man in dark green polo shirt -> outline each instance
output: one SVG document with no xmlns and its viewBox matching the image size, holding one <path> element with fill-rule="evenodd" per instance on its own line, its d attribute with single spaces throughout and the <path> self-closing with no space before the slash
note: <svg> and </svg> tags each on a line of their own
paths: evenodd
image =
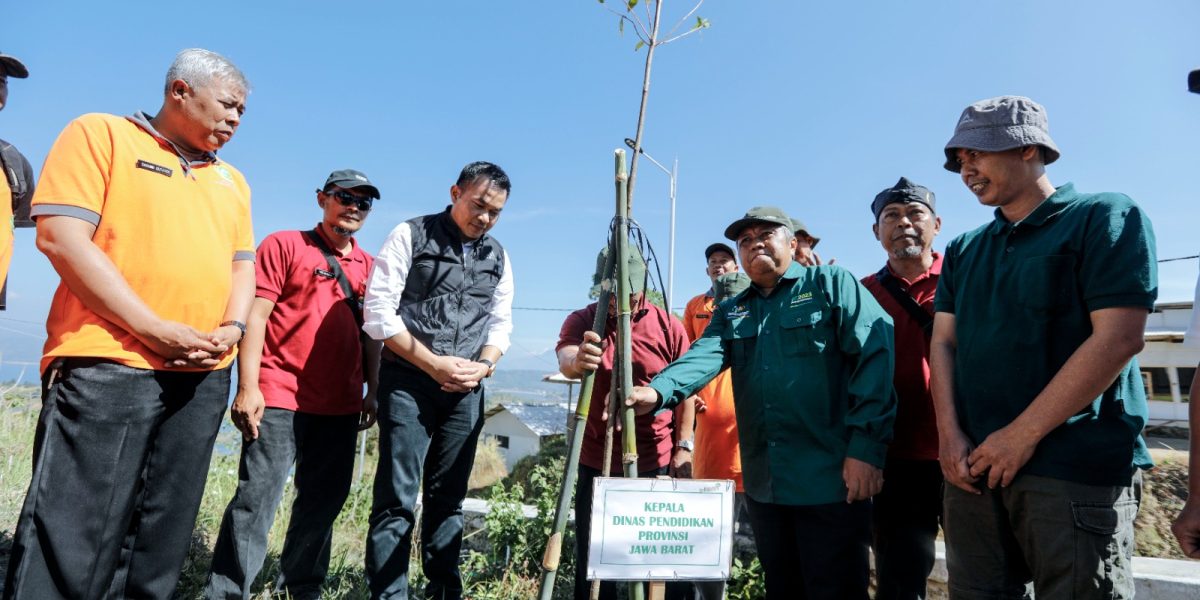
<svg viewBox="0 0 1200 600">
<path fill-rule="evenodd" d="M 1060 156 L 1050 137 L 1044 109 L 1028 98 L 1007 96 L 977 102 L 965 110 L 945 151 L 945 168 L 957 173 L 983 205 L 996 207 L 994 220 L 953 240 L 947 247 L 935 302 L 936 315 L 931 347 L 932 386 L 940 440 L 940 459 L 946 482 L 944 522 L 951 598 L 1021 598 L 1031 585 L 1038 598 L 1131 598 L 1134 591 L 1131 573 L 1133 525 L 1140 495 L 1140 470 L 1152 466 L 1140 433 L 1147 417 L 1147 403 L 1134 356 L 1142 349 L 1144 324 L 1158 294 L 1154 236 L 1147 215 L 1128 197 L 1117 193 L 1081 194 L 1070 184 L 1053 188 L 1043 168 Z"/>
<path fill-rule="evenodd" d="M 852 274 L 838 266 L 802 266 L 792 261 L 796 243 L 791 220 L 777 207 L 756 207 L 726 229 L 725 237 L 736 242 L 741 263 L 754 286 L 717 306 L 710 324 L 685 355 L 658 374 L 647 387 L 636 387 L 627 402 L 642 413 L 678 405 L 728 366 L 732 371 L 745 492 L 758 552 L 764 568 L 768 598 L 867 599 L 870 533 L 870 498 L 882 488 L 882 471 L 896 408 L 893 387 L 893 321 Z"/>
</svg>

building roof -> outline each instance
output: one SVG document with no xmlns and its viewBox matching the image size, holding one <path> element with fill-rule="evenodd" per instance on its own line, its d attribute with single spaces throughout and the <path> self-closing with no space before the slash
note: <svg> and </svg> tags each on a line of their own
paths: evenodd
<svg viewBox="0 0 1200 600">
<path fill-rule="evenodd" d="M 487 411 L 485 418 L 488 418 L 503 411 L 509 412 L 539 437 L 554 435 L 562 435 L 566 433 L 567 408 L 561 404 L 538 404 L 504 403 L 498 405 Z"/>
</svg>

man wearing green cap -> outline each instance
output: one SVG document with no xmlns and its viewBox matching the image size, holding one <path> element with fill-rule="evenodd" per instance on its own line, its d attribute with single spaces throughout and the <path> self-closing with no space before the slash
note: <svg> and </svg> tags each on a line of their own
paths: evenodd
<svg viewBox="0 0 1200 600">
<path fill-rule="evenodd" d="M 328 570 L 332 527 L 351 489 L 357 433 L 375 423 L 380 343 L 362 335 L 362 298 L 373 260 L 354 240 L 380 193 L 363 172 L 347 169 L 332 172 L 315 196 L 323 219 L 310 231 L 279 231 L 266 237 L 256 251 L 256 293 L 246 325 L 247 331 L 239 345 L 238 388 L 231 410 L 231 421 L 243 434 L 237 489 L 222 518 L 204 596 L 211 599 L 248 598 L 267 553 L 268 535 L 290 471 L 294 468 L 295 497 L 280 559 L 280 573 L 272 588 L 293 598 L 317 598 Z"/>
<path fill-rule="evenodd" d="M 614 296 L 607 307 L 608 319 L 603 340 L 591 329 L 599 306 L 595 302 L 569 315 L 562 326 L 556 349 L 560 370 L 567 377 L 578 378 L 588 371 L 595 371 L 590 412 L 583 436 L 575 500 L 576 532 L 576 560 L 575 599 L 588 599 L 587 563 L 593 480 L 601 474 L 606 459 L 615 475 L 622 472 L 620 443 L 615 443 L 611 457 L 603 456 L 605 432 L 617 335 L 617 303 Z M 626 270 L 630 290 L 631 322 L 632 377 L 634 385 L 644 385 L 665 366 L 685 352 L 688 341 L 683 325 L 663 309 L 647 301 L 645 295 L 646 266 L 640 252 L 631 247 Z M 691 452 L 683 449 L 674 450 L 676 430 L 674 414 L 669 410 L 655 415 L 641 415 L 636 418 L 638 473 L 645 478 L 666 475 L 675 452 Z M 593 291 L 598 293 L 601 285 L 613 285 L 613 280 L 604 281 L 603 271 L 607 256 L 607 248 L 598 257 Z M 612 581 L 601 584 L 601 599 L 615 598 L 615 586 Z M 677 597 L 688 585 L 668 584 L 668 597 Z"/>
<path fill-rule="evenodd" d="M 4 171 L 0 178 L 0 311 L 5 309 L 7 275 L 13 252 L 14 228 L 30 228 L 36 225 L 29 216 L 34 189 L 34 175 L 28 160 L 12 145 L 0 138 L 0 170 Z M 24 64 L 15 57 L 0 52 L 0 111 L 6 107 L 8 94 L 8 78 L 27 78 L 28 72 Z"/>
<path fill-rule="evenodd" d="M 764 568 L 768 598 L 864 600 L 868 597 L 871 497 L 882 488 L 882 470 L 896 409 L 892 383 L 892 320 L 851 273 L 838 266 L 801 267 L 792 258 L 796 243 L 791 220 L 777 207 L 755 207 L 725 230 L 726 237 L 736 242 L 743 271 L 750 277 L 753 286 L 720 305 L 709 326 L 684 357 L 662 370 L 646 387 L 636 387 L 627 400 L 641 414 L 676 406 L 727 367 L 732 370 L 744 485 L 758 553 Z"/>
</svg>

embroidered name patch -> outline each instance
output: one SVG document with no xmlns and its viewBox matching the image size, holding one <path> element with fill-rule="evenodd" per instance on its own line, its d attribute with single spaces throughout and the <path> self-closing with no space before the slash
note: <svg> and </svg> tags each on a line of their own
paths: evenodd
<svg viewBox="0 0 1200 600">
<path fill-rule="evenodd" d="M 796 306 L 813 300 L 813 292 L 805 292 L 791 298 L 790 302 L 790 306 Z"/>
<path fill-rule="evenodd" d="M 749 310 L 745 306 L 737 305 L 727 313 L 727 319 L 735 319 L 747 317 L 749 314 Z"/>
<path fill-rule="evenodd" d="M 173 170 L 167 167 L 163 166 L 139 159 L 136 163 L 136 167 L 166 176 L 171 177 L 173 173 Z"/>
</svg>

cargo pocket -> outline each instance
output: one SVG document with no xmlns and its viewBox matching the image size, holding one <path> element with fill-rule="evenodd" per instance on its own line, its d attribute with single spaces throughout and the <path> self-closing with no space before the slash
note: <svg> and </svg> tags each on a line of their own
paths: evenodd
<svg viewBox="0 0 1200 600">
<path fill-rule="evenodd" d="M 1114 503 L 1071 502 L 1074 525 L 1074 539 L 1075 571 L 1072 586 L 1076 593 L 1087 590 L 1100 591 L 1103 598 L 1131 598 L 1133 593 L 1131 562 L 1134 540 L 1133 524 L 1138 508 L 1137 501 L 1127 500 Z"/>
</svg>

